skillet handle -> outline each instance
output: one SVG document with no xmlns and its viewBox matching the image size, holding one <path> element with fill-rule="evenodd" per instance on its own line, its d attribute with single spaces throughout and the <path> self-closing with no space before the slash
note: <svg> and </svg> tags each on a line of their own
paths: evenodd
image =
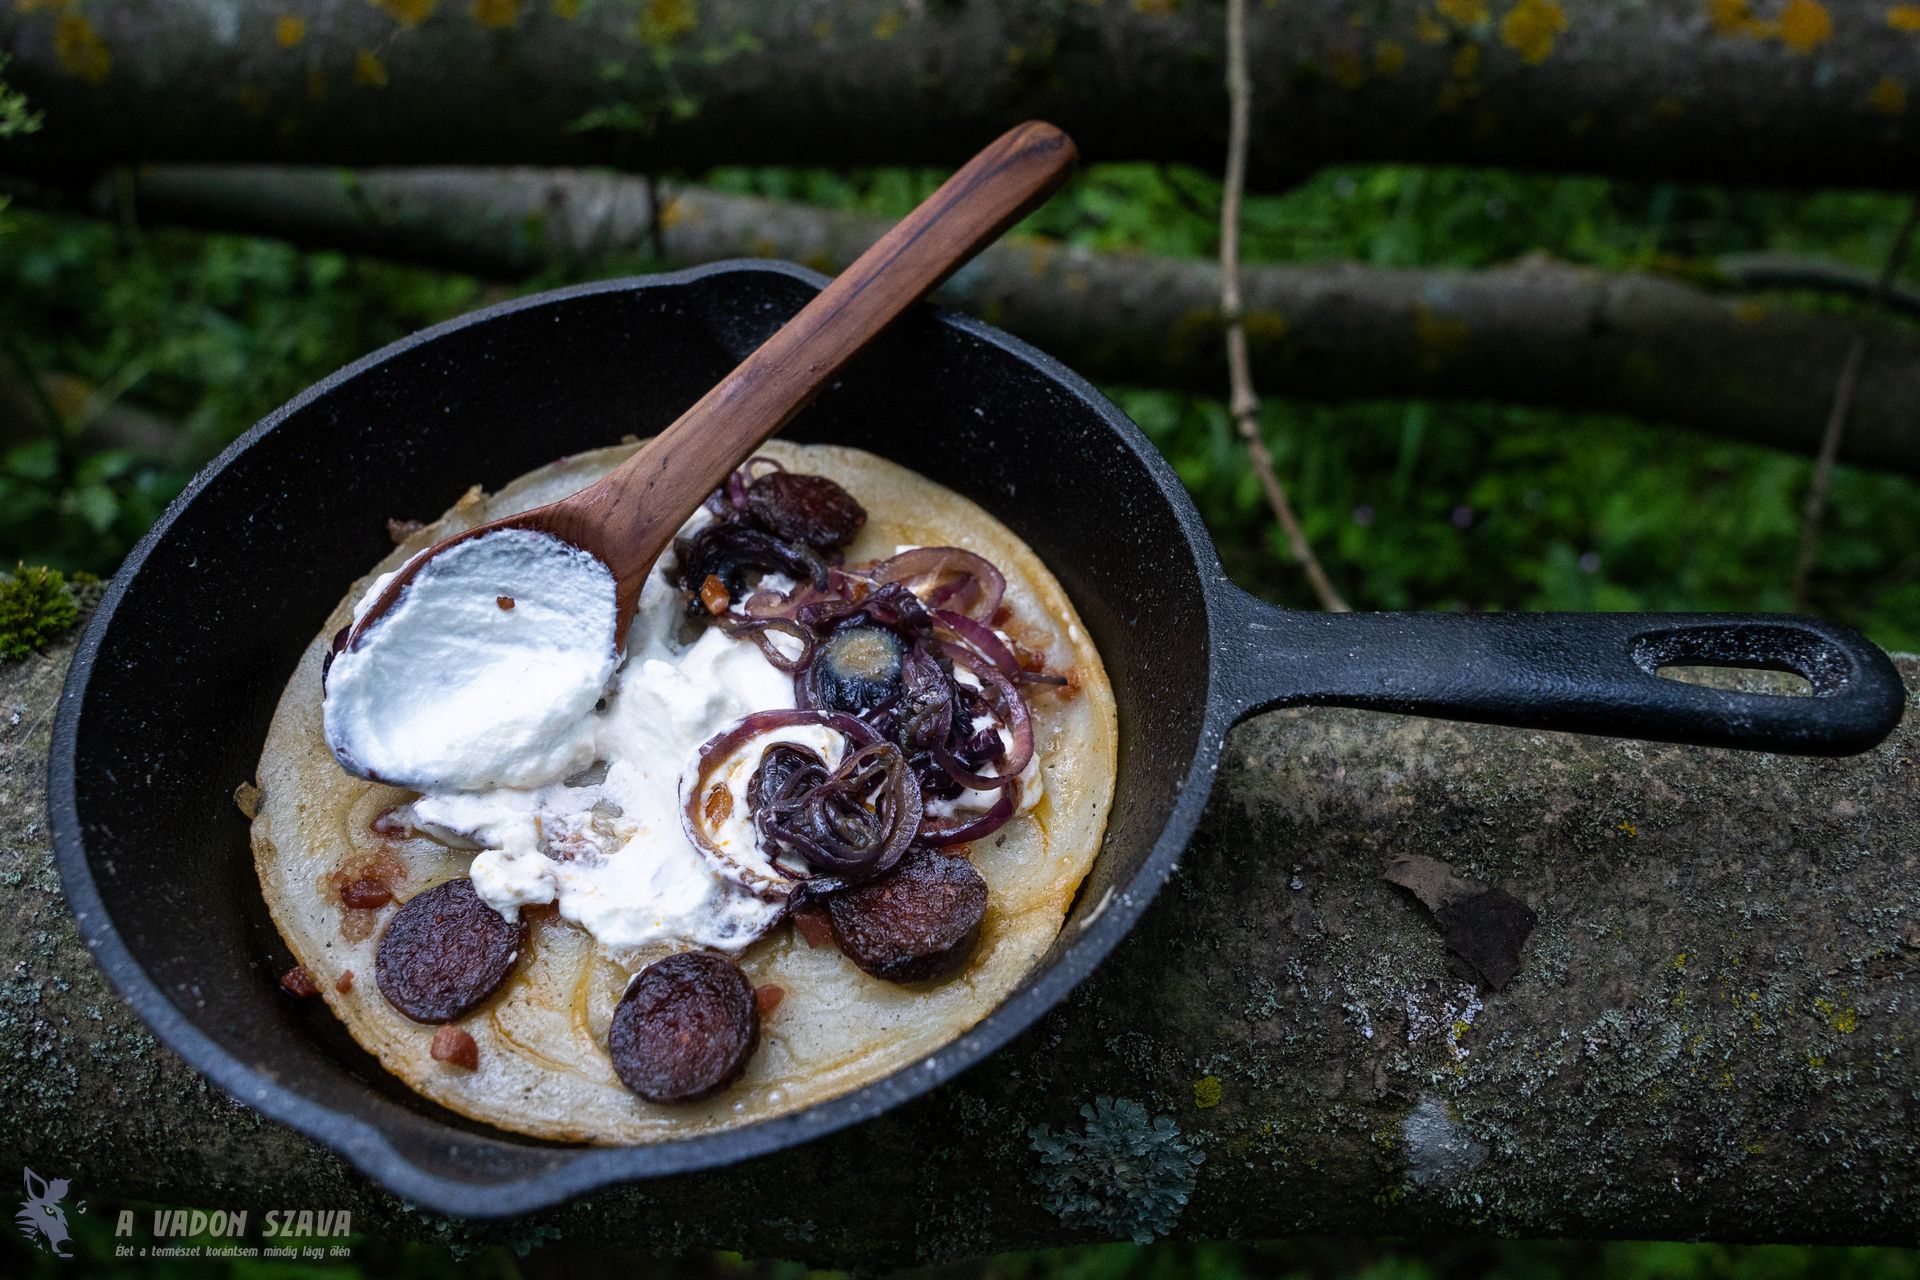
<svg viewBox="0 0 1920 1280">
<path fill-rule="evenodd" d="M 1343 706 L 1505 725 L 1797 754 L 1837 756 L 1862 752 L 1879 743 L 1901 719 L 1908 695 L 1886 654 L 1852 629 L 1815 618 L 1772 614 L 1472 613 L 1426 612 L 1327 614 L 1280 609 L 1230 587 L 1222 604 L 1217 678 L 1237 716 L 1286 705 Z M 1812 696 L 1750 693 L 1704 687 L 1657 674 L 1671 664 L 1793 671 L 1809 681 Z"/>
</svg>

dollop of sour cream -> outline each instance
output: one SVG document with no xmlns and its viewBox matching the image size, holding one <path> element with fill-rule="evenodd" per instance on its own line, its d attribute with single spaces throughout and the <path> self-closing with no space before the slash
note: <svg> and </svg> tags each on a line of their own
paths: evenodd
<svg viewBox="0 0 1920 1280">
<path fill-rule="evenodd" d="M 504 529 L 458 543 L 427 561 L 386 614 L 375 621 L 353 648 L 335 655 L 327 674 L 323 717 L 328 745 L 348 771 L 424 791 L 533 786 L 592 762 L 595 743 L 592 713 L 617 665 L 615 582 L 609 567 L 596 557 L 546 534 Z M 356 606 L 356 623 L 393 578 L 383 574 Z"/>
<path fill-rule="evenodd" d="M 683 597 L 671 583 L 671 551 L 645 580 L 620 661 L 613 659 L 613 580 L 602 563 L 542 535 L 500 532 L 459 544 L 428 565 L 356 650 L 336 656 L 326 683 L 328 739 L 344 764 L 423 791 L 409 812 L 413 828 L 446 843 L 477 849 L 469 873 L 480 898 L 511 918 L 522 906 L 550 903 L 609 950 L 628 951 L 660 944 L 738 952 L 779 921 L 785 906 L 730 879 L 694 845 L 683 826 L 683 786 L 697 768 L 698 748 L 752 712 L 795 707 L 794 683 L 753 644 L 711 626 L 688 636 Z M 837 735 L 817 726 L 797 726 L 756 739 L 714 778 L 731 793 L 726 817 L 709 834 L 751 876 L 777 878 L 758 840 L 744 792 L 766 749 L 783 740 L 812 748 L 832 765 L 845 749 Z M 1020 809 L 1030 808 L 1041 793 L 1038 767 L 1031 762 L 1021 781 Z M 997 797 L 982 791 L 942 805 L 944 811 L 991 805 Z M 386 585 L 383 577 L 359 603 L 363 612 Z M 701 511 L 681 531 L 689 535 L 710 517 Z M 366 661 L 369 654 L 392 662 L 384 669 Z M 470 556 L 439 565 L 470 546 Z"/>
</svg>

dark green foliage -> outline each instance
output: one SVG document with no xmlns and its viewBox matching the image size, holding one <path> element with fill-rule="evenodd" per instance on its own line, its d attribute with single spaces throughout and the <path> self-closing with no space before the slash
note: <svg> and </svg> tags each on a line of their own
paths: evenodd
<svg viewBox="0 0 1920 1280">
<path fill-rule="evenodd" d="M 77 619 L 77 605 L 59 571 L 20 564 L 11 576 L 0 577 L 0 660 L 17 660 L 27 656 L 71 627 Z"/>
<path fill-rule="evenodd" d="M 74 218 L 40 216 L 15 208 L 0 223 L 0 385 L 20 382 L 19 369 L 73 376 L 93 391 L 84 405 L 57 407 L 58 424 L 0 422 L 0 556 L 108 573 L 197 470 L 231 439 L 304 386 L 382 344 L 479 303 L 480 287 L 472 280 L 331 253 L 308 253 L 278 242 L 137 228 Z M 104 439 L 103 419 L 124 399 L 179 423 L 178 439 L 158 453 Z"/>
</svg>

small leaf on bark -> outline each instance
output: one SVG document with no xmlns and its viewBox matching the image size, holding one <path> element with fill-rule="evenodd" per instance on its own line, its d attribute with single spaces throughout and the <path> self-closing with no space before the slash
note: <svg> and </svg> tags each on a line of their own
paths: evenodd
<svg viewBox="0 0 1920 1280">
<path fill-rule="evenodd" d="M 1440 927 L 1448 947 L 1450 972 L 1494 991 L 1504 987 L 1519 971 L 1521 949 L 1537 922 L 1537 914 L 1521 900 L 1501 888 L 1459 876 L 1444 862 L 1424 856 L 1399 856 L 1389 863 L 1382 877 L 1410 891 L 1426 907 Z"/>
</svg>

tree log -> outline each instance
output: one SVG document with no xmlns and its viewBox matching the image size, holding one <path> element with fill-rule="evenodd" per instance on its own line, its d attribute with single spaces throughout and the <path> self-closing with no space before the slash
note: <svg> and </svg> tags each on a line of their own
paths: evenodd
<svg viewBox="0 0 1920 1280">
<path fill-rule="evenodd" d="M 181 1206 L 350 1208 L 357 1231 L 470 1243 L 569 1239 L 656 1250 L 709 1246 L 867 1267 L 1053 1243 L 1157 1235 L 1272 1237 L 1293 1233 L 1451 1233 L 1904 1242 L 1920 1239 L 1920 1006 L 1909 979 L 1920 953 L 1920 713 L 1874 753 L 1844 761 L 1795 759 L 1313 710 L 1262 716 L 1232 735 L 1200 836 L 1146 918 L 1094 978 L 1016 1044 L 937 1093 L 853 1130 L 739 1167 L 615 1190 L 513 1223 L 465 1224 L 425 1216 L 374 1189 L 327 1152 L 217 1093 L 156 1042 L 110 990 L 77 938 L 50 858 L 44 813 L 45 755 L 68 643 L 0 670 L 0 1112 L 0 1166 L 72 1178 L 76 1197 L 128 1197 Z M 1380 879 L 1390 858 L 1423 853 L 1520 896 L 1541 916 L 1513 983 L 1485 993 L 1449 976 L 1440 936 L 1410 895 Z M 1904 657 L 1902 675 L 1920 683 L 1920 658 Z"/>
<path fill-rule="evenodd" d="M 14 57 L 7 74 L 47 114 L 44 132 L 14 145 L 45 167 L 214 159 L 353 163 L 607 163 L 692 170 L 716 163 L 953 164 L 1010 123 L 1038 115 L 1067 127 L 1090 158 L 1218 163 L 1225 126 L 1219 6 L 1170 0 L 953 0 L 937 4 L 841 0 L 829 6 L 741 0 L 293 0 L 274 5 L 70 0 L 10 5 L 0 12 L 0 48 Z M 1920 88 L 1920 43 L 1907 8 L 1873 0 L 1447 0 L 1439 5 L 1294 0 L 1257 8 L 1248 34 L 1254 85 L 1253 181 L 1273 185 L 1330 160 L 1417 160 L 1783 184 L 1906 185 L 1920 158 L 1920 133 L 1908 120 L 1908 96 Z"/>
<path fill-rule="evenodd" d="M 1813 453 L 1857 321 L 1776 301 L 1720 296 L 1663 276 L 1601 272 L 1532 257 L 1494 271 L 1388 270 L 1349 265 L 1260 265 L 1243 271 L 1249 338 L 1258 383 L 1269 392 L 1329 400 L 1411 397 L 1479 399 L 1628 415 Z M 131 179 L 140 215 L 438 263 L 498 278 L 637 255 L 683 264 L 743 256 L 777 256 L 836 272 L 876 239 L 887 223 L 862 215 L 677 186 L 660 190 L 638 179 L 587 171 L 441 169 L 347 172 L 321 169 L 179 167 L 148 170 Z M 1223 393 L 1226 378 L 1218 318 L 1218 267 L 1210 261 L 1102 254 L 1049 241 L 1015 240 L 991 248 L 945 287 L 940 300 L 1002 325 L 1097 379 Z M 1841 454 L 1847 460 L 1920 473 L 1920 335 L 1901 323 L 1876 323 Z"/>
</svg>

